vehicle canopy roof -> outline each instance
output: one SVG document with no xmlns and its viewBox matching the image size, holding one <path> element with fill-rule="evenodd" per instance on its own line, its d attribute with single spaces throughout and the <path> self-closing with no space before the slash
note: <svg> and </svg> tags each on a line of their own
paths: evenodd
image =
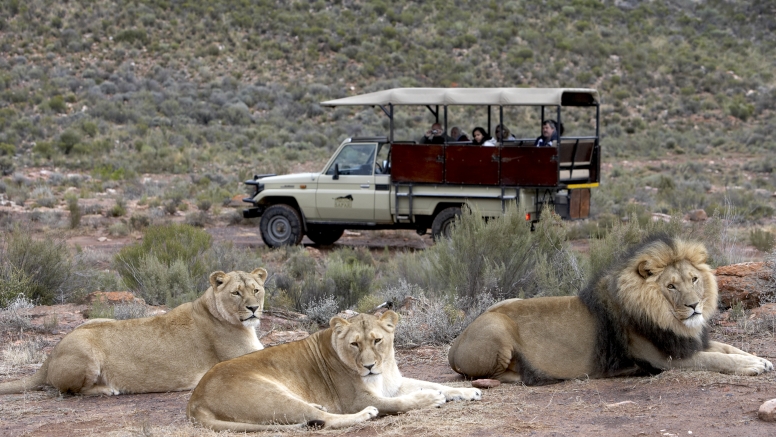
<svg viewBox="0 0 776 437">
<path fill-rule="evenodd" d="M 575 88 L 396 88 L 354 96 L 321 102 L 322 106 L 352 106 L 363 105 L 374 106 L 397 105 L 478 105 L 507 106 L 593 106 L 599 103 L 598 93 L 595 89 Z"/>
</svg>

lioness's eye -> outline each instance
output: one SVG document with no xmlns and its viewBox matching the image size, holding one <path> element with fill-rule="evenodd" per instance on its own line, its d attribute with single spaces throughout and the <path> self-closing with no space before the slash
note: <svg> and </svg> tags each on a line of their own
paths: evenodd
<svg viewBox="0 0 776 437">
<path fill-rule="evenodd" d="M 381 338 L 377 338 L 374 340 L 374 344 L 376 344 L 380 343 L 382 339 Z"/>
<path fill-rule="evenodd" d="M 255 289 L 254 292 L 254 294 L 258 294 L 259 290 L 260 289 Z"/>
<path fill-rule="evenodd" d="M 234 296 L 238 296 L 240 295 L 239 291 L 234 291 L 230 293 Z"/>
<path fill-rule="evenodd" d="M 676 288 L 675 287 L 673 284 L 669 284 L 667 287 L 667 288 L 672 290 Z"/>
<path fill-rule="evenodd" d="M 693 277 L 692 280 L 693 283 L 696 283 L 698 281 L 698 277 Z"/>
<path fill-rule="evenodd" d="M 350 342 L 351 346 L 358 347 L 358 343 L 356 342 L 351 342 L 351 344 Z"/>
</svg>

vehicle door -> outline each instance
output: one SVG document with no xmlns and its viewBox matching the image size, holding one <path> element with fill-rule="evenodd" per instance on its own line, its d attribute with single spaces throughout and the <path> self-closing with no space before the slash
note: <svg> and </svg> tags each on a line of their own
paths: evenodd
<svg viewBox="0 0 776 437">
<path fill-rule="evenodd" d="M 342 147 L 336 157 L 320 177 L 316 193 L 316 205 L 321 221 L 337 221 L 348 222 L 374 220 L 375 192 L 374 174 L 377 143 L 351 143 Z"/>
</svg>

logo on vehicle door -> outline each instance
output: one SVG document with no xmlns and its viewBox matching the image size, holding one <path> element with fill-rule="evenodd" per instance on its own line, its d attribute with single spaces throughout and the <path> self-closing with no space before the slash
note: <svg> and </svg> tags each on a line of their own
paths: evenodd
<svg viewBox="0 0 776 437">
<path fill-rule="evenodd" d="M 338 197 L 334 199 L 334 207 L 337 208 L 352 208 L 353 196 L 351 195 L 348 195 L 344 196 Z"/>
</svg>

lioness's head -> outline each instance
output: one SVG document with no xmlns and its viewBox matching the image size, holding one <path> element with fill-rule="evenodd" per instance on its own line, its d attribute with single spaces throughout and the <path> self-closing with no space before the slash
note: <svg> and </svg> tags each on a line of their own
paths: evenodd
<svg viewBox="0 0 776 437">
<path fill-rule="evenodd" d="M 387 311 L 380 318 L 367 314 L 361 314 L 348 320 L 336 316 L 330 320 L 330 325 L 333 331 L 332 340 L 332 345 L 340 359 L 351 369 L 362 377 L 383 374 L 383 363 L 393 363 L 393 337 L 396 324 L 399 318 L 398 314 L 392 311 Z"/>
<path fill-rule="evenodd" d="M 701 243 L 684 241 L 679 239 L 671 240 L 663 238 L 646 245 L 636 254 L 618 279 L 618 287 L 627 310 L 638 309 L 638 316 L 649 318 L 655 324 L 661 328 L 681 334 L 693 336 L 700 332 L 716 311 L 718 295 L 717 283 L 707 263 L 707 251 Z"/>
<path fill-rule="evenodd" d="M 220 271 L 213 272 L 209 278 L 214 297 L 217 314 L 224 320 L 250 327 L 259 326 L 265 294 L 264 283 L 268 275 L 266 270 L 262 268 L 256 268 L 250 273 L 235 271 L 228 273 Z"/>
</svg>

